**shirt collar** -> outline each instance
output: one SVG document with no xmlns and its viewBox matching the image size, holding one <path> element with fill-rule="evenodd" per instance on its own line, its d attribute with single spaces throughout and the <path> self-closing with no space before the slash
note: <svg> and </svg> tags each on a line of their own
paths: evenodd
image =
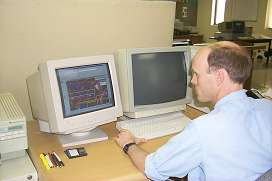
<svg viewBox="0 0 272 181">
<path fill-rule="evenodd" d="M 214 108 L 218 108 L 219 107 L 225 103 L 235 100 L 240 99 L 248 96 L 246 94 L 245 92 L 247 91 L 245 89 L 241 89 L 243 90 L 236 91 L 229 94 L 222 98 L 215 104 Z"/>
</svg>

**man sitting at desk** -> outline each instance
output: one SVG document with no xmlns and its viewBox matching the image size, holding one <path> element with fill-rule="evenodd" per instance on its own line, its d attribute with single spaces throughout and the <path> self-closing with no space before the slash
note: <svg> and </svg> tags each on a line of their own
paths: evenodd
<svg viewBox="0 0 272 181">
<path fill-rule="evenodd" d="M 122 130 L 116 138 L 117 143 L 122 147 L 127 149 L 127 153 L 137 168 L 149 178 L 153 180 L 166 180 L 169 176 L 180 177 L 185 177 L 188 173 L 188 181 L 195 181 L 203 180 L 212 181 L 247 181 L 254 180 L 272 167 L 272 101 L 265 99 L 254 99 L 246 96 L 243 84 L 249 76 L 251 68 L 251 61 L 249 56 L 246 51 L 236 44 L 230 42 L 222 41 L 200 49 L 194 58 L 192 64 L 192 78 L 191 82 L 196 90 L 198 100 L 202 102 L 210 102 L 215 105 L 213 111 L 194 120 L 180 133 L 172 138 L 154 153 L 149 154 L 140 149 L 137 145 L 145 140 L 134 137 L 128 130 Z"/>
</svg>

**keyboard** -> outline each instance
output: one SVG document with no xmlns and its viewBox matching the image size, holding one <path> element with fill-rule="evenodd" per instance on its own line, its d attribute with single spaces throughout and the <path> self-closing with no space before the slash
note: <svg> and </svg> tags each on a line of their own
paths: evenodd
<svg viewBox="0 0 272 181">
<path fill-rule="evenodd" d="M 189 123 L 191 119 L 190 119 L 181 112 L 179 111 L 180 112 L 169 113 L 161 115 L 142 118 L 131 119 L 124 116 L 118 119 L 123 120 L 116 123 L 116 128 L 120 130 L 121 129 L 126 129 L 130 131 L 133 135 L 139 138 L 143 138 L 147 139 L 147 140 L 164 136 L 172 134 L 177 133 L 183 130 L 185 126 Z"/>
</svg>

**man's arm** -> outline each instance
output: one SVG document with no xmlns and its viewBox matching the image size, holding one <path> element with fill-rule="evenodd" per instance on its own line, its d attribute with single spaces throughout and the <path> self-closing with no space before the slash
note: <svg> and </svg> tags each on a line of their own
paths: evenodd
<svg viewBox="0 0 272 181">
<path fill-rule="evenodd" d="M 143 150 L 136 145 L 137 144 L 144 142 L 145 142 L 145 139 L 141 139 L 137 138 L 131 134 L 128 130 L 120 130 L 120 132 L 118 136 L 115 139 L 118 144 L 121 148 L 124 148 L 125 145 L 129 143 L 137 143 L 135 144 L 130 146 L 127 152 L 127 153 L 136 167 L 143 173 L 144 173 L 145 158 L 149 154 Z"/>
<path fill-rule="evenodd" d="M 127 152 L 134 164 L 143 174 L 144 172 L 145 166 L 144 168 L 145 163 L 145 159 L 148 154 L 148 153 L 144 151 L 136 145 L 132 145 L 129 149 L 128 152 Z"/>
</svg>

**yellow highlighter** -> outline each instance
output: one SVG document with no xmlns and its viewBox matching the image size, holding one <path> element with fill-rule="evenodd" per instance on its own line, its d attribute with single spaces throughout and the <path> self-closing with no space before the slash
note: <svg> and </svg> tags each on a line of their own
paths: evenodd
<svg viewBox="0 0 272 181">
<path fill-rule="evenodd" d="M 41 161 L 42 159 L 43 164 L 48 171 L 50 168 L 48 163 L 46 159 L 45 160 L 45 156 L 41 153 L 40 156 Z"/>
</svg>

